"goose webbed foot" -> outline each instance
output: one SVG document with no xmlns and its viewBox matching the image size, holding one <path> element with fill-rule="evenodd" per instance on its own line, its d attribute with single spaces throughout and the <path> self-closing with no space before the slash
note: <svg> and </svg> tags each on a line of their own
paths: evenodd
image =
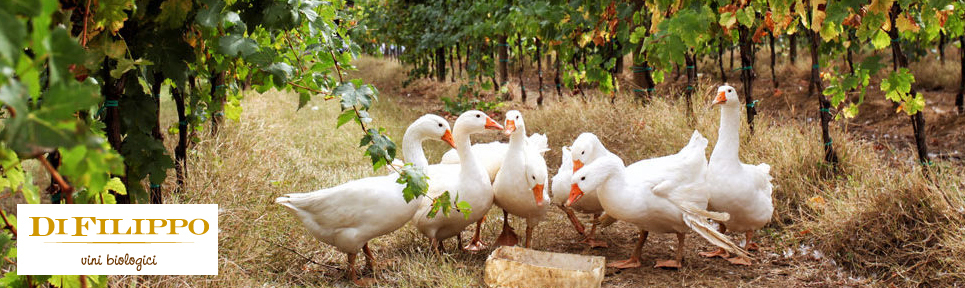
<svg viewBox="0 0 965 288">
<path fill-rule="evenodd" d="M 654 268 L 661 268 L 676 269 L 680 269 L 681 265 L 680 261 L 674 260 L 658 260 L 655 265 Z"/>
<path fill-rule="evenodd" d="M 579 243 L 584 243 L 590 246 L 590 248 L 608 248 L 608 245 L 606 241 L 598 240 L 594 238 L 588 237 L 583 240 Z"/>
<path fill-rule="evenodd" d="M 727 258 L 727 261 L 734 265 L 750 266 L 752 263 L 750 259 L 746 257 L 734 257 L 730 258 Z"/>
<path fill-rule="evenodd" d="M 640 259 L 635 257 L 631 257 L 631 258 L 624 260 L 611 262 L 611 263 L 606 264 L 606 267 L 621 269 L 633 268 L 640 267 L 641 265 Z"/>
<path fill-rule="evenodd" d="M 725 250 L 722 248 L 718 248 L 714 251 L 710 252 L 703 252 L 697 253 L 701 256 L 709 258 L 718 257 L 724 258 L 728 258 L 729 257 L 729 253 Z"/>
<path fill-rule="evenodd" d="M 503 210 L 504 218 L 504 223 L 502 231 L 496 240 L 496 245 L 501 246 L 514 246 L 519 242 L 519 238 L 512 228 L 509 224 L 509 216 L 507 211 Z"/>
<path fill-rule="evenodd" d="M 497 238 L 495 243 L 499 246 L 513 246 L 517 244 L 519 240 L 517 235 L 512 228 L 508 226 L 504 226 L 503 230 Z"/>
</svg>

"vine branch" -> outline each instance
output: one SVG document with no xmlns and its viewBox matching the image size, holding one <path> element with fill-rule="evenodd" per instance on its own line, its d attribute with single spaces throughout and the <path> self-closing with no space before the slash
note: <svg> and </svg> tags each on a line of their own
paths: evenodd
<svg viewBox="0 0 965 288">
<path fill-rule="evenodd" d="M 15 227 L 11 224 L 6 216 L 6 212 L 2 211 L 0 211 L 0 217 L 3 221 L 5 226 L 3 228 L 8 230 L 14 235 L 14 239 L 16 239 L 17 235 L 17 231 Z"/>
<path fill-rule="evenodd" d="M 36 157 L 43 165 L 45 169 L 49 172 L 52 178 L 57 182 L 60 187 L 61 191 L 64 195 L 67 204 L 73 204 L 73 200 L 72 196 L 73 188 L 66 183 L 66 182 L 53 166 L 49 163 L 43 155 L 41 155 Z"/>
</svg>

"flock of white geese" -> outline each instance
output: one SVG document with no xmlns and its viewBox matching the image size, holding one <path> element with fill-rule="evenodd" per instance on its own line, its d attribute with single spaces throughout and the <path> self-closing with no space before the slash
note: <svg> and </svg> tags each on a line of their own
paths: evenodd
<svg viewBox="0 0 965 288">
<path fill-rule="evenodd" d="M 608 217 L 633 224 L 639 228 L 641 235 L 629 259 L 607 263 L 607 267 L 628 268 L 641 266 L 641 249 L 649 233 L 675 233 L 678 239 L 675 259 L 657 261 L 655 267 L 681 268 L 686 233 L 694 232 L 720 248 L 716 251 L 700 253 L 704 257 L 722 257 L 735 264 L 750 265 L 749 252 L 758 249 L 753 240 L 754 231 L 769 223 L 773 212 L 771 178 L 768 164 L 748 165 L 739 161 L 739 135 L 741 104 L 734 88 L 726 85 L 719 88 L 713 104 L 721 109 L 719 137 L 708 162 L 705 151 L 709 141 L 695 130 L 689 143 L 676 154 L 638 161 L 627 166 L 621 158 L 607 150 L 598 138 L 590 133 L 582 133 L 570 147 L 562 147 L 562 166 L 552 180 L 552 188 L 547 185 L 547 168 L 543 153 L 548 150 L 546 136 L 538 134 L 527 135 L 524 120 L 519 111 L 507 111 L 504 127 L 480 111 L 467 111 L 458 117 L 451 129 L 445 118 L 426 114 L 409 126 L 403 137 L 402 147 L 404 160 L 424 169 L 429 178 L 427 195 L 406 203 L 396 174 L 358 179 L 333 187 L 312 192 L 289 194 L 275 199 L 297 217 L 314 237 L 348 255 L 347 279 L 359 283 L 355 268 L 357 252 L 363 250 L 368 268 L 375 272 L 373 254 L 366 243 L 373 238 L 393 232 L 410 222 L 431 241 L 430 247 L 437 252 L 443 240 L 456 236 L 473 223 L 477 223 L 473 238 L 465 250 L 486 249 L 479 236 L 479 227 L 493 204 L 504 210 L 503 229 L 496 241 L 496 245 L 514 245 L 519 241 L 508 221 L 508 213 L 527 219 L 525 246 L 530 247 L 533 230 L 547 213 L 549 202 L 560 204 L 577 230 L 590 246 L 607 246 L 605 242 L 593 238 L 598 221 L 594 221 L 593 227 L 588 234 L 572 210 L 592 214 L 595 220 L 603 213 Z M 446 191 L 471 204 L 471 214 L 467 217 L 460 213 L 427 217 L 433 198 Z M 422 148 L 423 140 L 443 140 L 455 149 L 445 154 L 440 164 L 429 165 Z M 488 130 L 503 130 L 510 138 L 508 143 L 471 144 L 470 136 Z M 746 233 L 746 245 L 738 246 L 722 233 L 728 231 Z"/>
</svg>

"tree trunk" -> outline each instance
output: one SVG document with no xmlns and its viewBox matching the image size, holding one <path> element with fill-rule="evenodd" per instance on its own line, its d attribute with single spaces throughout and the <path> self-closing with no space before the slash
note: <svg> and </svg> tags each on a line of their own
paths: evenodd
<svg viewBox="0 0 965 288">
<path fill-rule="evenodd" d="M 436 49 L 435 66 L 436 77 L 439 82 L 446 82 L 446 50 L 443 46 Z"/>
<path fill-rule="evenodd" d="M 965 35 L 960 35 L 959 38 L 961 49 L 959 49 L 960 53 L 960 85 L 958 93 L 955 101 L 959 115 L 965 115 L 965 96 Z"/>
<path fill-rule="evenodd" d="M 687 85 L 684 92 L 687 108 L 687 115 L 690 120 L 692 124 L 696 124 L 695 119 L 696 121 L 693 111 L 692 96 L 695 90 L 695 87 L 697 83 L 696 56 L 694 52 L 689 52 L 685 55 L 687 78 Z"/>
<path fill-rule="evenodd" d="M 717 61 L 721 80 L 726 83 L 727 81 L 727 77 L 726 72 L 724 68 L 723 62 L 724 46 L 724 42 L 723 37 L 719 38 L 718 39 L 718 46 Z"/>
<path fill-rule="evenodd" d="M 458 61 L 458 65 L 460 78 L 465 73 L 464 68 L 465 70 L 465 63 L 468 59 L 468 52 L 469 46 L 467 45 L 466 49 L 467 49 L 465 58 L 462 57 L 460 53 L 461 51 L 459 43 L 457 41 L 456 46 L 456 58 Z"/>
<path fill-rule="evenodd" d="M 798 32 L 797 32 L 790 34 L 788 38 L 789 52 L 789 61 L 792 66 L 794 66 L 796 62 L 797 51 L 796 38 Z"/>
<path fill-rule="evenodd" d="M 527 100 L 527 94 L 524 81 L 524 59 L 525 55 L 522 49 L 523 45 L 522 44 L 523 41 L 520 35 L 517 32 L 517 42 L 516 40 L 518 55 L 517 54 L 518 67 L 518 71 L 519 83 L 521 94 L 521 103 L 525 104 Z"/>
<path fill-rule="evenodd" d="M 105 134 L 112 149 L 116 151 L 121 151 L 122 141 L 120 112 L 118 109 L 120 98 L 123 93 L 123 87 L 127 74 L 122 75 L 120 79 L 115 79 L 108 74 L 114 65 L 114 61 L 106 57 L 104 59 L 101 78 L 104 82 L 100 89 L 105 98 L 104 108 L 105 107 L 103 120 L 105 125 Z M 120 195 L 122 194 L 115 194 L 116 203 L 127 204 L 131 203 L 131 198 L 130 194 Z M 127 183 L 127 176 L 117 175 L 113 175 L 120 178 L 123 183 Z"/>
<path fill-rule="evenodd" d="M 507 42 L 507 36 L 499 36 L 499 41 L 497 45 L 498 55 L 499 84 L 500 85 L 504 85 L 508 84 L 509 79 L 508 70 L 508 60 L 509 62 L 508 50 L 509 46 Z"/>
<path fill-rule="evenodd" d="M 152 137 L 160 143 L 164 141 L 163 133 L 161 132 L 160 115 L 161 110 L 159 97 L 164 77 L 160 72 L 155 72 L 152 80 L 153 84 L 151 88 L 152 97 L 156 110 L 156 119 L 155 124 L 152 130 Z M 160 183 L 149 183 L 151 204 L 163 204 L 163 197 Z"/>
<path fill-rule="evenodd" d="M 449 55 L 450 71 L 451 69 L 450 76 L 450 81 L 452 82 L 456 82 L 457 75 L 457 71 L 456 67 L 457 63 L 454 59 L 458 59 L 456 55 L 455 48 L 456 47 L 452 47 Z"/>
<path fill-rule="evenodd" d="M 926 174 L 928 173 L 928 168 L 931 164 L 928 154 L 925 131 L 926 127 L 923 115 L 924 109 L 910 116 L 912 124 L 919 162 L 922 166 Z M 894 57 L 894 69 L 903 68 L 908 68 L 908 61 L 900 46 L 901 42 L 893 40 L 891 44 Z M 897 16 L 901 13 L 901 9 L 899 5 L 893 5 L 889 17 L 892 27 L 896 27 L 895 25 Z M 888 33 L 891 39 L 899 39 L 899 37 L 897 29 L 891 29 Z M 912 96 L 918 94 L 913 84 L 909 92 Z"/>
<path fill-rule="evenodd" d="M 729 48 L 730 52 L 730 58 L 729 69 L 733 70 L 734 68 L 734 47 L 730 47 L 732 48 Z"/>
<path fill-rule="evenodd" d="M 211 116 L 212 121 L 211 125 L 212 135 L 216 134 L 221 122 L 223 122 L 226 97 L 227 90 L 225 84 L 225 78 L 226 72 L 219 72 L 213 74 L 209 81 L 211 86 L 210 91 L 210 97 L 215 103 L 217 112 L 214 112 Z"/>
<path fill-rule="evenodd" d="M 554 78 L 555 86 L 558 98 L 558 101 L 562 101 L 561 82 L 561 76 L 560 78 L 561 70 L 561 65 L 559 57 L 559 52 L 555 52 L 555 59 L 554 63 L 556 68 L 556 72 Z M 965 64 L 965 61 L 961 62 Z M 965 77 L 962 78 L 965 79 Z"/>
<path fill-rule="evenodd" d="M 542 64 L 541 42 L 539 38 L 535 38 L 536 54 L 537 65 L 538 79 L 538 91 L 537 106 L 540 107 L 542 106 L 544 99 L 544 92 Z"/>
<path fill-rule="evenodd" d="M 747 27 L 741 26 L 739 32 L 741 66 L 741 80 L 743 84 L 744 100 L 746 104 L 747 121 L 752 135 L 754 131 L 754 126 L 753 121 L 756 114 L 756 102 L 753 97 L 753 84 L 755 76 L 753 68 L 755 57 L 754 44 L 752 38 L 753 30 Z"/>
<path fill-rule="evenodd" d="M 945 31 L 940 31 L 940 36 L 938 46 L 939 56 L 941 65 L 944 66 L 945 64 L 945 51 L 944 49 L 946 41 L 946 36 L 944 32 Z"/>
<path fill-rule="evenodd" d="M 185 98 L 181 88 L 173 88 L 171 94 L 175 101 L 178 119 L 178 134 L 179 136 L 178 143 L 175 149 L 175 167 L 177 187 L 176 188 L 175 193 L 180 193 L 184 185 L 184 181 L 186 173 L 186 149 L 188 137 L 187 133 L 188 127 L 187 118 L 185 114 Z"/>
<path fill-rule="evenodd" d="M 831 119 L 830 108 L 830 103 L 826 96 L 820 95 L 816 95 L 819 102 L 819 109 L 820 123 L 822 131 L 822 137 L 825 154 L 825 161 L 830 164 L 836 169 L 839 161 L 835 151 L 829 129 L 829 123 Z M 823 90 L 819 74 L 820 68 L 818 51 L 820 38 L 815 31 L 806 30 L 810 37 L 811 57 L 812 66 L 810 75 L 809 94 L 813 97 L 815 93 L 821 93 Z"/>
<path fill-rule="evenodd" d="M 776 73 L 775 69 L 776 59 L 775 42 L 776 38 L 772 35 L 769 35 L 770 61 L 770 65 L 772 77 L 772 82 L 774 89 L 778 88 L 778 81 L 776 77 Z"/>
</svg>

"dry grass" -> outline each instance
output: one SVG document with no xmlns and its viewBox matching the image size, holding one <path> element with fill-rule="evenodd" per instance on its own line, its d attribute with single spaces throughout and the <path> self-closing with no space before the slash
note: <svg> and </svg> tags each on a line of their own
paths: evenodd
<svg viewBox="0 0 965 288">
<path fill-rule="evenodd" d="M 775 221 L 759 234 L 766 249 L 758 256 L 762 263 L 752 268 L 734 268 L 721 261 L 701 259 L 693 254 L 708 245 L 689 246 L 683 270 L 674 272 L 642 268 L 608 272 L 604 287 L 665 286 L 748 286 L 931 285 L 936 286 L 965 285 L 965 223 L 961 214 L 965 195 L 962 163 L 937 161 L 934 185 L 929 183 L 915 166 L 877 156 L 871 144 L 837 132 L 833 135 L 843 163 L 835 174 L 823 162 L 818 126 L 764 115 L 759 116 L 753 137 L 743 126 L 742 160 L 748 163 L 769 162 L 774 180 Z M 293 217 L 272 201 L 283 193 L 310 191 L 386 171 L 373 171 L 357 145 L 361 132 L 351 124 L 335 130 L 337 103 L 315 101 L 296 111 L 297 97 L 284 92 L 247 95 L 241 121 L 226 123 L 216 135 L 199 134 L 202 140 L 189 151 L 187 193 L 172 196 L 171 203 L 216 203 L 220 205 L 220 276 L 115 277 L 117 287 L 134 281 L 147 286 L 198 286 L 202 287 L 301 286 L 342 287 L 351 285 L 343 279 L 345 255 L 313 239 Z M 658 98 L 646 108 L 618 97 L 615 106 L 606 101 L 580 101 L 573 97 L 533 110 L 523 107 L 505 107 L 523 110 L 531 133 L 547 133 L 552 149 L 545 155 L 552 173 L 560 163 L 559 146 L 568 145 L 581 132 L 595 132 L 608 147 L 629 162 L 674 152 L 685 144 L 694 128 L 716 142 L 719 111 L 705 106 L 710 100 L 709 84 L 696 95 L 693 121 L 689 120 L 682 101 Z M 409 226 L 371 242 L 377 256 L 382 260 L 375 276 L 381 285 L 396 287 L 461 287 L 482 285 L 482 268 L 486 256 L 452 252 L 453 242 L 447 243 L 451 253 L 441 256 L 429 255 L 424 238 Z M 406 125 L 426 111 L 436 111 L 441 107 L 437 98 L 451 92 L 452 86 L 417 83 L 407 88 L 401 88 L 403 67 L 387 61 L 365 58 L 356 63 L 368 82 L 376 84 L 384 94 L 373 112 L 377 126 L 384 126 L 397 141 Z M 536 249 L 619 257 L 628 255 L 636 235 L 633 228 L 621 222 L 603 231 L 612 248 L 588 251 L 571 241 L 578 239 L 561 212 L 552 209 L 535 240 Z M 671 238 L 659 236 L 644 249 L 645 257 L 668 257 Z M 483 234 L 486 241 L 494 240 L 501 215 L 493 208 Z M 782 254 L 800 254 L 802 245 L 822 252 L 834 261 Z M 444 144 L 428 140 L 428 157 L 433 162 L 446 148 Z M 871 280 L 848 279 L 854 274 Z M 495 135 L 477 139 L 498 139 Z"/>
</svg>

